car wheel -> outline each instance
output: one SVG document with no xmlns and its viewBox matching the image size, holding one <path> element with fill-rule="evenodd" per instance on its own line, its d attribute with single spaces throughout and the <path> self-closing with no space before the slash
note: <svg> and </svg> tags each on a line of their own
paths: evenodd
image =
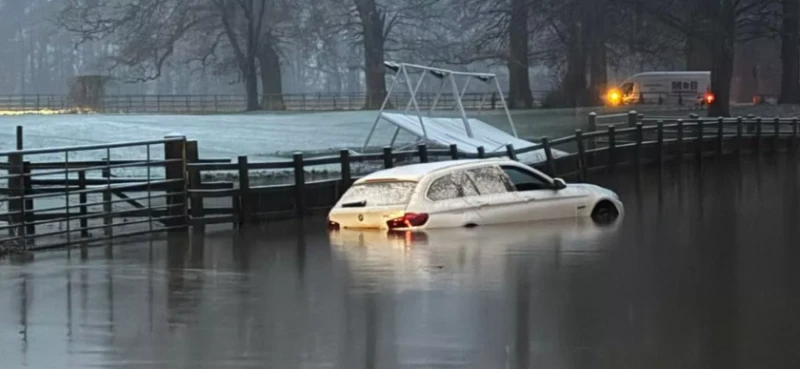
<svg viewBox="0 0 800 369">
<path fill-rule="evenodd" d="M 615 205 L 608 201 L 602 201 L 596 205 L 592 212 L 591 217 L 595 222 L 604 224 L 614 222 L 619 216 L 619 212 Z"/>
</svg>

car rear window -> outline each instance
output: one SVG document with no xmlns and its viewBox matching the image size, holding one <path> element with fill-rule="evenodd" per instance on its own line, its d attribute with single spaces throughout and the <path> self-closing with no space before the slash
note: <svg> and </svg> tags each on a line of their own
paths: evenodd
<svg viewBox="0 0 800 369">
<path fill-rule="evenodd" d="M 339 203 L 339 207 L 350 206 L 364 207 L 379 206 L 402 205 L 408 204 L 412 194 L 417 185 L 417 182 L 405 181 L 395 181 L 391 182 L 381 182 L 365 183 L 354 185 L 345 193 Z"/>
</svg>

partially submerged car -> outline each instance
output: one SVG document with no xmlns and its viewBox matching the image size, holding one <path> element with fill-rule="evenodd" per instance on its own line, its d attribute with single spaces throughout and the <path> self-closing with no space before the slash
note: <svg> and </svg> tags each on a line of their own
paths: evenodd
<svg viewBox="0 0 800 369">
<path fill-rule="evenodd" d="M 334 228 L 403 230 L 472 226 L 591 216 L 597 223 L 616 220 L 623 211 L 623 205 L 614 191 L 590 184 L 566 184 L 561 178 L 552 178 L 533 168 L 509 159 L 476 159 L 472 160 L 456 160 L 408 165 L 379 171 L 359 179 L 345 193 L 328 215 L 328 226 Z"/>
</svg>

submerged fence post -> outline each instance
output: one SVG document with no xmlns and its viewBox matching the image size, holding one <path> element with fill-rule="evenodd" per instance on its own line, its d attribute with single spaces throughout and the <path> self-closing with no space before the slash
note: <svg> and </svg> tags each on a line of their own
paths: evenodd
<svg viewBox="0 0 800 369">
<path fill-rule="evenodd" d="M 16 150 L 23 150 L 23 126 L 16 126 Z"/>
<path fill-rule="evenodd" d="M 249 223 L 251 219 L 252 210 L 252 199 L 250 191 L 249 171 L 248 162 L 248 156 L 237 156 L 237 165 L 239 184 L 239 199 L 238 197 L 240 214 L 237 218 L 240 225 Z"/>
<path fill-rule="evenodd" d="M 657 156 L 658 166 L 659 170 L 663 169 L 665 159 L 664 156 L 664 121 L 657 121 Z"/>
<path fill-rule="evenodd" d="M 588 129 L 587 127 L 589 133 L 598 131 L 597 122 L 597 113 L 595 112 L 591 112 L 588 116 Z M 593 150 L 596 149 L 596 139 L 592 139 L 587 142 L 589 143 L 588 144 L 589 150 Z"/>
<path fill-rule="evenodd" d="M 352 182 L 352 177 L 350 163 L 350 152 L 346 149 L 342 149 L 340 152 L 340 162 L 341 180 L 341 184 L 342 188 L 339 192 L 339 197 L 351 186 Z"/>
<path fill-rule="evenodd" d="M 717 152 L 718 158 L 722 158 L 724 154 L 724 118 L 720 117 L 719 119 L 718 117 L 717 136 Z"/>
<path fill-rule="evenodd" d="M 22 173 L 23 189 L 22 193 L 23 199 L 23 218 L 26 225 L 26 230 L 25 234 L 26 238 L 26 245 L 28 244 L 27 237 L 35 235 L 36 231 L 34 208 L 34 199 L 26 197 L 33 194 L 31 167 L 30 162 L 24 160 Z"/>
<path fill-rule="evenodd" d="M 609 173 L 613 174 L 615 170 L 616 162 L 615 154 L 616 148 L 615 126 L 613 124 L 608 127 L 608 161 L 607 165 Z"/>
<path fill-rule="evenodd" d="M 739 116 L 736 121 L 736 152 L 737 156 L 741 157 L 743 150 L 743 134 L 744 126 L 743 117 Z"/>
<path fill-rule="evenodd" d="M 684 123 L 682 119 L 679 119 L 677 123 L 677 136 L 676 147 L 677 151 L 676 155 L 679 163 L 683 162 L 684 150 L 684 138 L 683 140 L 684 132 Z"/>
<path fill-rule="evenodd" d="M 393 153 L 392 148 L 387 146 L 383 148 L 383 154 L 384 168 L 388 169 L 393 167 L 394 160 L 393 159 Z"/>
<path fill-rule="evenodd" d="M 756 156 L 760 156 L 761 152 L 761 148 L 762 128 L 762 118 L 757 118 L 756 121 L 756 139 L 755 146 Z"/>
<path fill-rule="evenodd" d="M 167 162 L 165 164 L 165 176 L 167 181 L 166 190 L 168 194 L 166 197 L 168 208 L 167 212 L 168 218 L 165 224 L 175 230 L 179 230 L 187 225 L 186 177 L 185 136 L 177 135 L 165 136 L 166 139 L 171 141 L 164 141 L 164 157 Z"/>
<path fill-rule="evenodd" d="M 546 159 L 546 166 L 548 174 L 552 177 L 556 177 L 557 175 L 553 156 L 549 141 L 547 137 L 543 137 L 541 141 L 544 151 Z"/>
<path fill-rule="evenodd" d="M 636 135 L 635 150 L 636 148 L 635 157 L 636 169 L 637 173 L 641 173 L 644 159 L 642 158 L 643 154 L 643 123 L 636 123 Z"/>
<path fill-rule="evenodd" d="M 486 149 L 482 146 L 479 146 L 477 149 L 477 157 L 480 159 L 482 159 L 486 157 L 485 150 Z"/>
<path fill-rule="evenodd" d="M 420 163 L 427 163 L 429 158 L 428 159 L 427 145 L 423 143 L 418 145 L 418 154 L 420 159 Z"/>
<path fill-rule="evenodd" d="M 13 237 L 16 236 L 18 241 L 16 243 L 21 247 L 25 246 L 24 232 L 25 232 L 23 215 L 24 179 L 23 175 L 24 171 L 22 157 L 22 153 L 12 153 L 8 155 L 8 162 L 9 166 L 8 171 L 9 176 L 8 180 L 9 198 L 8 204 L 9 216 L 9 229 L 8 227 L 9 236 Z"/>
<path fill-rule="evenodd" d="M 78 172 L 78 179 L 79 191 L 82 191 L 79 195 L 79 201 L 80 229 L 81 237 L 85 238 L 89 237 L 88 225 L 88 221 L 87 217 L 88 213 L 88 206 L 87 208 L 88 197 L 86 193 L 84 192 L 87 188 L 86 177 L 86 172 L 82 170 Z"/>
<path fill-rule="evenodd" d="M 295 185 L 295 191 L 296 216 L 301 217 L 306 213 L 305 188 L 305 176 L 303 155 L 300 151 L 293 154 L 293 162 Z"/>
<path fill-rule="evenodd" d="M 516 161 L 518 160 L 517 157 L 513 144 L 507 144 L 506 147 L 507 157 L 508 155 L 509 159 Z"/>
<path fill-rule="evenodd" d="M 774 128 L 773 149 L 773 153 L 777 154 L 778 150 L 779 150 L 780 132 L 780 118 L 775 116 L 774 121 L 774 125 L 773 130 Z"/>
<path fill-rule="evenodd" d="M 704 122 L 702 119 L 698 119 L 696 123 L 696 129 L 697 135 L 695 145 L 695 153 L 697 162 L 702 162 L 703 157 L 704 145 Z"/>
<path fill-rule="evenodd" d="M 575 137 L 577 145 L 578 153 L 578 157 L 579 181 L 586 181 L 587 177 L 587 173 L 585 151 L 582 132 L 580 129 L 576 129 L 575 133 Z"/>
<path fill-rule="evenodd" d="M 189 167 L 188 164 L 193 163 L 199 163 L 199 154 L 197 141 L 186 141 L 187 180 L 188 178 L 187 188 L 190 190 L 198 190 L 202 189 L 202 179 L 201 172 L 195 168 Z M 196 230 L 200 231 L 205 229 L 205 223 L 202 221 L 196 222 L 190 221 L 194 219 L 201 219 L 205 217 L 203 196 L 198 193 L 187 191 L 189 195 L 190 209 L 190 213 L 189 224 Z"/>
<path fill-rule="evenodd" d="M 456 144 L 451 144 L 449 147 L 450 155 L 452 160 L 458 160 L 459 158 L 459 152 Z"/>
</svg>

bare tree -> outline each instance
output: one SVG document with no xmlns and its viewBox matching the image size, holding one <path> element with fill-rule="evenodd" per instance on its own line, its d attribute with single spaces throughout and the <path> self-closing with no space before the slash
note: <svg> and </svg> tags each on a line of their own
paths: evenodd
<svg viewBox="0 0 800 369">
<path fill-rule="evenodd" d="M 286 18 L 284 4 L 279 0 L 143 0 L 133 3 L 120 0 L 65 0 L 67 4 L 58 17 L 59 24 L 67 30 L 79 36 L 79 42 L 94 40 L 112 40 L 120 47 L 112 57 L 111 69 L 121 66 L 128 68 L 132 72 L 128 80 L 132 82 L 142 82 L 159 78 L 167 61 L 175 56 L 177 49 L 191 47 L 189 60 L 205 63 L 222 63 L 220 70 L 225 70 L 224 64 L 233 63 L 243 79 L 247 101 L 247 110 L 256 110 L 261 108 L 259 100 L 259 78 L 265 94 L 280 93 L 280 64 L 274 33 L 281 20 Z"/>
</svg>

